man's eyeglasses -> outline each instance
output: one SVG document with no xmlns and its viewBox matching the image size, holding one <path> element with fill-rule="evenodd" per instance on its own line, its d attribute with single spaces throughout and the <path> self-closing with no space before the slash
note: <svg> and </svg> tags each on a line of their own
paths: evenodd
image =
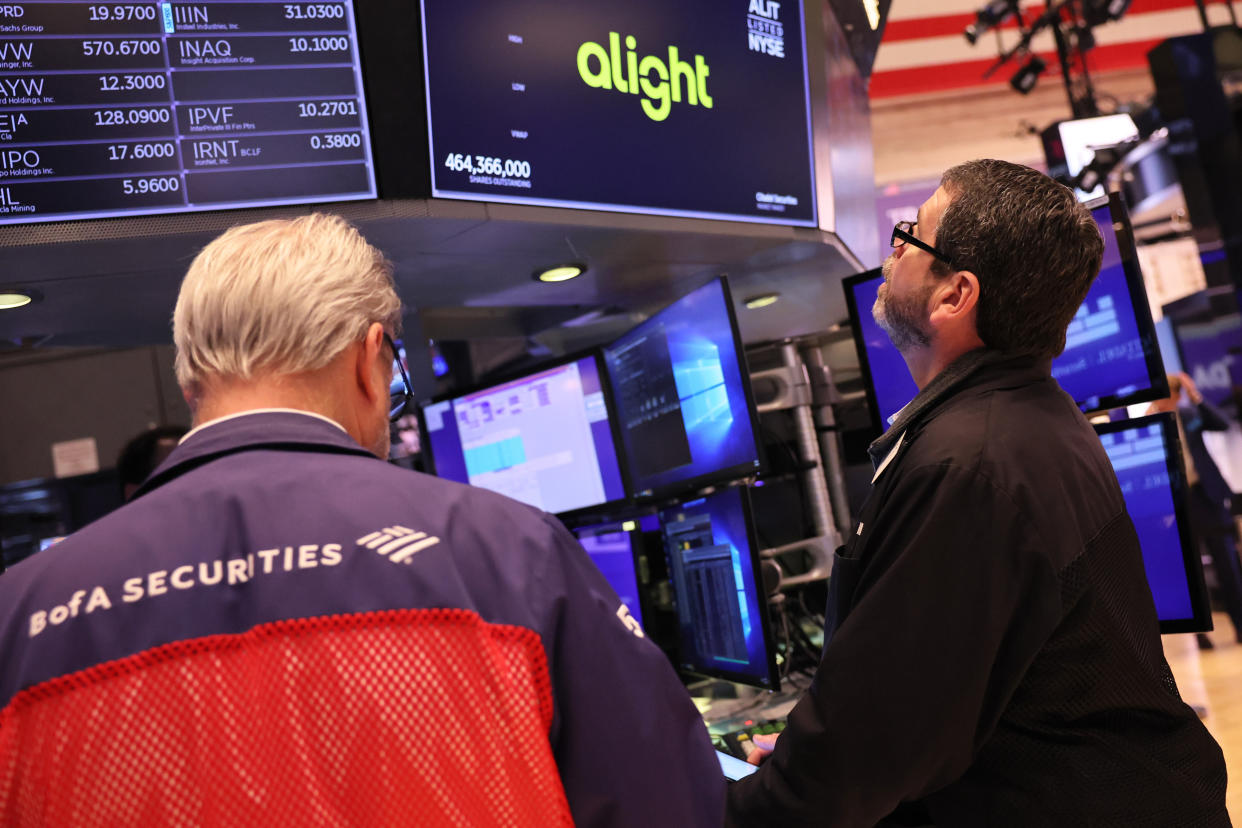
<svg viewBox="0 0 1242 828">
<path fill-rule="evenodd" d="M 413 398 L 412 388 L 398 348 L 390 336 L 385 332 L 383 338 L 393 352 L 393 365 L 392 378 L 390 384 L 390 421 L 394 422 L 402 417 Z"/>
<path fill-rule="evenodd" d="M 956 268 L 951 259 L 946 255 L 934 247 L 923 242 L 913 235 L 913 230 L 917 223 L 909 221 L 900 221 L 894 226 L 890 241 L 891 248 L 896 249 L 908 243 L 930 254 L 947 264 L 952 268 Z"/>
</svg>

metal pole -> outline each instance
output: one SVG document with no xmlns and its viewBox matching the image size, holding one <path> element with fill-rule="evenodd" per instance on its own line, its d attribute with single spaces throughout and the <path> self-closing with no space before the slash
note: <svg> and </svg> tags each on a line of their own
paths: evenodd
<svg viewBox="0 0 1242 828">
<path fill-rule="evenodd" d="M 837 534 L 831 511 L 831 506 L 810 401 L 794 405 L 792 409 L 797 435 L 797 446 L 800 459 L 807 467 L 804 477 L 813 522 L 818 535 L 831 537 Z M 782 361 L 787 369 L 801 373 L 806 378 L 806 368 L 793 342 L 786 342 L 781 347 Z"/>
<path fill-rule="evenodd" d="M 1207 16 L 1205 0 L 1196 0 L 1196 4 L 1198 11 L 1204 30 L 1207 31 L 1211 28 Z"/>
<path fill-rule="evenodd" d="M 823 460 L 824 474 L 829 494 L 838 537 L 844 537 L 852 523 L 849 510 L 848 499 L 834 411 L 831 405 L 837 394 L 830 369 L 824 361 L 822 350 L 815 344 L 801 349 L 801 356 L 810 374 L 812 393 L 812 402 L 817 431 L 820 454 Z"/>
</svg>

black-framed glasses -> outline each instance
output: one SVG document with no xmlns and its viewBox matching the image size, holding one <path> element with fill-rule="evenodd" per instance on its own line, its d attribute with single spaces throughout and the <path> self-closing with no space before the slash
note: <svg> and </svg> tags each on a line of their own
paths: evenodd
<svg viewBox="0 0 1242 828">
<path fill-rule="evenodd" d="M 920 240 L 912 234 L 917 222 L 907 221 L 900 221 L 895 224 L 890 240 L 890 245 L 894 250 L 907 243 L 908 243 L 930 254 L 954 268 L 956 267 L 949 257 L 934 247 Z"/>
<path fill-rule="evenodd" d="M 390 383 L 390 422 L 394 422 L 402 417 L 413 398 L 413 393 L 407 372 L 403 363 L 399 349 L 391 337 L 385 331 L 383 335 L 385 341 L 392 350 L 394 366 Z"/>
</svg>

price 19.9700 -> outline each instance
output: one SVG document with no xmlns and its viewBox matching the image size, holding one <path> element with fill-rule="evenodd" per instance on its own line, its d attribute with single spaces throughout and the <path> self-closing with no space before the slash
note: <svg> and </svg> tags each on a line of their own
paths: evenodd
<svg viewBox="0 0 1242 828">
<path fill-rule="evenodd" d="M 527 161 L 504 159 L 479 155 L 466 155 L 455 153 L 450 153 L 445 160 L 445 167 L 456 172 L 469 172 L 469 174 L 499 176 L 517 178 L 531 178 L 531 164 Z"/>
</svg>

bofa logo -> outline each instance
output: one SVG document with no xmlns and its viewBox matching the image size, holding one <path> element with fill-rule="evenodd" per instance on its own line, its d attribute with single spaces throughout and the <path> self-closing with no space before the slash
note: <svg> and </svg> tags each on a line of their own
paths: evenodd
<svg viewBox="0 0 1242 828">
<path fill-rule="evenodd" d="M 615 32 L 609 32 L 609 49 L 596 42 L 585 42 L 578 48 L 577 67 L 582 80 L 590 87 L 644 96 L 640 103 L 646 115 L 656 122 L 666 120 L 671 110 L 671 104 L 685 101 L 690 105 L 711 109 L 714 102 L 706 89 L 710 69 L 701 55 L 694 55 L 692 63 L 682 60 L 677 46 L 669 46 L 667 63 L 655 54 L 638 58 L 635 36 L 625 36 L 625 53 L 621 48 L 621 36 Z"/>
</svg>

